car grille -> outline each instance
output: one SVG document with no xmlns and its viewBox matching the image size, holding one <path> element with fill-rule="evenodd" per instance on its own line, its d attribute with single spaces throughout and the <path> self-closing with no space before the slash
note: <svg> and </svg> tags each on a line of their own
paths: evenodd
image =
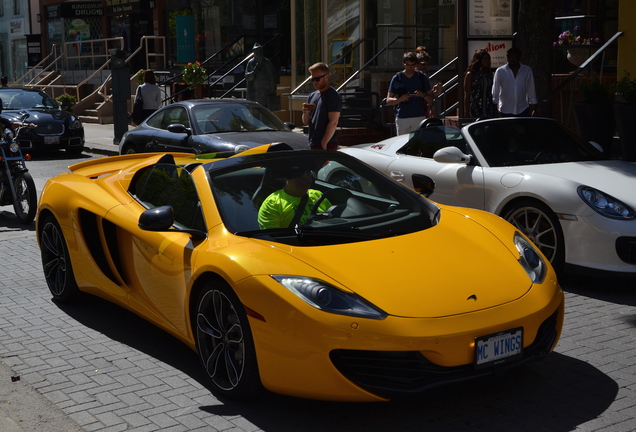
<svg viewBox="0 0 636 432">
<path fill-rule="evenodd" d="M 636 238 L 632 237 L 619 237 L 616 241 L 616 251 L 620 259 L 627 263 L 632 264 L 636 264 Z"/>
<path fill-rule="evenodd" d="M 557 311 L 541 324 L 536 338 L 532 345 L 524 349 L 522 359 L 498 365 L 493 369 L 475 370 L 473 364 L 455 367 L 444 367 L 436 365 L 428 360 L 418 351 L 397 352 L 379 351 L 345 350 L 335 350 L 330 353 L 331 361 L 344 376 L 366 390 L 382 397 L 393 398 L 421 392 L 439 385 L 486 375 L 513 367 L 548 354 L 557 338 Z"/>
<path fill-rule="evenodd" d="M 36 126 L 35 131 L 38 135 L 58 135 L 64 133 L 64 125 L 60 123 L 50 123 L 48 124 L 40 124 Z"/>
</svg>

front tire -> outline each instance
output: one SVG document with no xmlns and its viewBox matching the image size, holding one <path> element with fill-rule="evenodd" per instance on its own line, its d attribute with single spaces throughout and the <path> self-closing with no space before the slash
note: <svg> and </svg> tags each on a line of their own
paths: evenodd
<svg viewBox="0 0 636 432">
<path fill-rule="evenodd" d="M 79 290 L 75 280 L 68 248 L 62 231 L 54 216 L 48 215 L 43 218 L 41 222 L 41 228 L 39 231 L 39 238 L 41 250 L 41 258 L 46 282 L 52 295 L 56 300 L 65 301 L 70 301 L 76 298 L 79 294 Z"/>
<path fill-rule="evenodd" d="M 224 282 L 215 282 L 208 285 L 202 292 L 198 299 L 195 320 L 195 331 L 198 351 L 204 370 L 212 385 L 213 392 L 228 399 L 243 400 L 252 398 L 258 394 L 262 388 L 259 375 L 254 345 L 249 322 L 243 306 L 233 290 Z"/>
<path fill-rule="evenodd" d="M 14 185 L 16 193 L 13 205 L 17 219 L 23 224 L 29 224 L 34 220 L 37 207 L 37 193 L 35 183 L 30 173 L 26 172 L 23 172 L 14 177 Z"/>
<path fill-rule="evenodd" d="M 549 207 L 540 202 L 532 200 L 524 200 L 517 203 L 506 212 L 503 217 L 531 240 L 541 251 L 551 263 L 557 273 L 562 273 L 564 265 L 565 255 L 565 242 L 560 224 L 556 216 Z"/>
<path fill-rule="evenodd" d="M 134 144 L 131 143 L 127 143 L 122 146 L 122 150 L 121 154 L 123 155 L 130 154 L 134 154 L 139 153 L 136 148 Z"/>
</svg>

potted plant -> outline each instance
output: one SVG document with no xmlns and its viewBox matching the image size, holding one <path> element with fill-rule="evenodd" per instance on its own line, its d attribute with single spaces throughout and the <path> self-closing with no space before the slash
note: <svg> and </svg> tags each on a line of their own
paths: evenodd
<svg viewBox="0 0 636 432">
<path fill-rule="evenodd" d="M 636 132 L 633 123 L 636 118 L 636 79 L 631 79 L 629 72 L 625 71 L 623 77 L 616 82 L 615 86 L 616 98 L 616 102 L 613 107 L 616 125 L 621 145 L 621 155 L 624 160 L 632 161 L 636 161 Z"/>
<path fill-rule="evenodd" d="M 562 47 L 566 48 L 568 61 L 578 67 L 588 59 L 592 53 L 592 45 L 598 45 L 601 41 L 600 37 L 596 35 L 590 37 L 586 37 L 580 33 L 581 29 L 579 25 L 570 30 L 566 30 L 559 35 L 553 45 L 556 47 Z"/>
<path fill-rule="evenodd" d="M 198 61 L 193 63 L 189 63 L 183 67 L 182 72 L 182 77 L 184 81 L 190 89 L 194 91 L 197 98 L 203 98 L 203 84 L 207 78 L 207 71 Z"/>
<path fill-rule="evenodd" d="M 72 111 L 73 106 L 77 103 L 77 99 L 75 96 L 65 93 L 56 98 L 56 100 L 65 111 L 72 112 Z"/>
<path fill-rule="evenodd" d="M 611 107 L 611 99 L 612 93 L 609 85 L 602 83 L 598 77 L 587 77 L 578 85 L 578 93 L 580 96 L 580 102 L 573 104 L 573 108 L 578 127 L 578 131 L 586 140 L 595 142 L 603 148 L 603 155 L 608 158 L 610 157 L 615 126 L 613 113 Z"/>
</svg>

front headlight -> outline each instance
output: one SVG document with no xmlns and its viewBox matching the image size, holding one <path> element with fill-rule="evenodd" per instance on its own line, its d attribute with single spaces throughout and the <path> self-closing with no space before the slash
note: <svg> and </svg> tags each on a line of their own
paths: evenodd
<svg viewBox="0 0 636 432">
<path fill-rule="evenodd" d="M 79 129 L 82 127 L 82 123 L 80 119 L 74 116 L 71 116 L 69 119 L 69 129 Z"/>
<path fill-rule="evenodd" d="M 13 143 L 10 143 L 9 148 L 12 153 L 17 153 L 19 150 L 19 144 L 15 142 L 11 142 Z"/>
<path fill-rule="evenodd" d="M 631 208 L 617 199 L 596 189 L 586 186 L 580 186 L 578 189 L 578 193 L 585 203 L 589 205 L 595 211 L 604 216 L 615 219 L 631 220 L 636 218 L 636 212 Z"/>
<path fill-rule="evenodd" d="M 531 280 L 535 283 L 542 283 L 546 274 L 546 264 L 543 258 L 534 245 L 530 242 L 518 232 L 515 232 L 514 237 L 514 243 L 520 255 L 519 262 L 527 273 Z"/>
<path fill-rule="evenodd" d="M 271 277 L 311 306 L 323 311 L 342 315 L 380 320 L 386 318 L 387 314 L 355 294 L 351 294 L 341 291 L 334 287 L 316 279 L 304 277 L 280 275 L 274 275 Z"/>
</svg>

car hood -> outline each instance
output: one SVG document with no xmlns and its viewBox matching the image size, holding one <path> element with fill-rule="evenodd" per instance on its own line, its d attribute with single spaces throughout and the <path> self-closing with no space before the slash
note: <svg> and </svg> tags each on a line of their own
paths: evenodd
<svg viewBox="0 0 636 432">
<path fill-rule="evenodd" d="M 67 112 L 56 109 L 22 109 L 18 111 L 8 111 L 6 110 L 2 111 L 2 116 L 12 121 L 21 121 L 24 114 L 28 114 L 28 115 L 25 121 L 34 123 L 45 122 L 49 123 L 56 122 L 64 123 L 69 115 Z"/>
<path fill-rule="evenodd" d="M 275 142 L 283 142 L 288 144 L 295 149 L 308 149 L 308 139 L 306 135 L 289 131 L 255 131 L 253 132 L 236 132 L 214 133 L 207 134 L 202 136 L 239 144 L 244 144 L 250 147 L 254 147 Z"/>
<path fill-rule="evenodd" d="M 534 173 L 546 176 L 556 177 L 574 182 L 574 183 L 593 187 L 631 205 L 636 205 L 636 197 L 633 192 L 636 185 L 635 181 L 636 175 L 636 163 L 614 160 L 606 161 L 578 162 L 512 167 L 506 170 L 514 172 L 520 172 L 526 175 Z"/>
<path fill-rule="evenodd" d="M 435 227 L 412 234 L 379 240 L 333 246 L 291 248 L 281 245 L 275 247 L 323 273 L 325 281 L 333 280 L 356 293 L 391 315 L 406 317 L 440 317 L 464 314 L 495 307 L 514 301 L 525 295 L 532 286 L 532 282 L 511 250 L 513 227 L 504 224 L 498 235 L 506 236 L 507 246 L 476 220 L 454 211 L 445 210 L 440 221 Z"/>
</svg>

